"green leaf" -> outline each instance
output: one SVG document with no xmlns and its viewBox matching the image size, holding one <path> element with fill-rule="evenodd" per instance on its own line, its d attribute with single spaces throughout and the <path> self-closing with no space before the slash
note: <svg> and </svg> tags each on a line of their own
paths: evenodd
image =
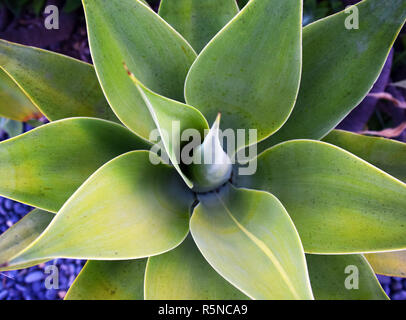
<svg viewBox="0 0 406 320">
<path fill-rule="evenodd" d="M 244 300 L 248 298 L 225 280 L 211 267 L 198 250 L 191 236 L 189 236 L 181 245 L 167 253 L 154 257 L 150 257 L 148 260 L 145 279 L 145 299 L 154 300 Z"/>
<path fill-rule="evenodd" d="M 122 126 L 105 120 L 86 118 L 74 118 L 57 121 L 47 124 L 19 136 L 0 143 L 0 195 L 37 207 L 53 212 L 58 211 L 63 204 L 82 183 L 95 171 L 106 162 L 121 154 L 133 150 L 150 148 L 146 143 Z"/>
<path fill-rule="evenodd" d="M 159 15 L 176 29 L 181 34 L 185 37 L 197 52 L 200 52 L 203 48 L 215 35 L 222 28 L 240 11 L 235 0 L 174 0 L 162 0 L 159 9 Z"/>
<path fill-rule="evenodd" d="M 185 130 L 194 129 L 200 133 L 200 138 L 204 137 L 204 130 L 209 128 L 207 122 L 203 115 L 196 109 L 192 107 L 176 101 L 166 98 L 155 93 L 147 88 L 128 70 L 130 76 L 144 101 L 159 132 L 160 137 L 172 163 L 187 185 L 192 189 L 193 183 L 185 176 L 180 167 L 181 159 L 180 159 L 182 148 L 186 142 L 182 143 L 181 135 Z"/>
<path fill-rule="evenodd" d="M 3 130 L 8 134 L 9 138 L 15 137 L 23 132 L 23 126 L 22 122 L 9 119 L 1 118 L 0 119 L 0 130 Z"/>
<path fill-rule="evenodd" d="M 299 236 L 288 214 L 280 202 L 272 195 L 266 192 L 234 188 L 230 186 L 222 189 L 221 193 L 214 193 L 199 196 L 200 204 L 196 207 L 192 216 L 190 226 L 192 235 L 198 247 L 206 259 L 217 272 L 248 296 L 254 299 L 313 299 L 307 271 L 305 257 Z"/>
<path fill-rule="evenodd" d="M 193 195 L 184 184 L 173 167 L 165 165 L 152 165 L 151 160 L 156 161 L 156 155 L 147 151 L 133 151 L 120 156 L 110 161 L 93 174 L 72 196 L 64 205 L 50 225 L 33 244 L 10 261 L 9 265 L 41 259 L 50 259 L 58 257 L 97 260 L 124 260 L 141 258 L 162 253 L 172 249 L 181 243 L 185 238 L 188 232 L 189 212 L 194 199 Z"/>
<path fill-rule="evenodd" d="M 94 69 L 91 65 L 72 58 L 48 51 L 0 40 L 0 68 L 9 75 L 39 110 L 50 120 L 58 120 L 63 118 L 85 116 L 117 121 L 116 117 L 109 107 L 100 88 Z"/>
<path fill-rule="evenodd" d="M 380 285 L 371 267 L 362 255 L 313 255 L 306 255 L 313 292 L 316 300 L 388 300 L 387 296 Z"/>
<path fill-rule="evenodd" d="M 402 277 L 406 277 L 406 250 L 401 250 L 403 251 L 399 251 L 380 253 L 366 254 L 365 256 L 368 261 L 371 265 L 373 269 L 376 273 L 385 275 L 389 276 Z"/>
<path fill-rule="evenodd" d="M 45 262 L 46 260 L 42 259 L 25 264 L 15 265 L 12 267 L 8 267 L 3 265 L 18 253 L 30 245 L 45 229 L 49 224 L 55 215 L 49 212 L 43 211 L 38 209 L 34 209 L 0 236 L 0 271 L 26 268 Z"/>
<path fill-rule="evenodd" d="M 333 144 L 348 151 L 374 165 L 406 183 L 406 144 L 398 141 L 377 137 L 366 136 L 340 130 L 333 130 L 330 134 L 325 137 L 323 141 Z"/>
<path fill-rule="evenodd" d="M 76 10 L 80 7 L 81 7 L 81 1 L 79 0 L 67 0 L 63 8 L 64 12 L 70 13 L 75 11 Z"/>
<path fill-rule="evenodd" d="M 0 115 L 17 121 L 26 121 L 33 118 L 38 118 L 40 114 L 38 110 L 24 94 L 20 89 L 8 75 L 0 68 Z"/>
<path fill-rule="evenodd" d="M 65 300 L 144 300 L 144 276 L 147 259 L 137 259 L 139 260 L 117 261 L 88 261 L 65 296 Z"/>
<path fill-rule="evenodd" d="M 301 29 L 302 1 L 294 0 L 252 0 L 226 27 L 220 31 L 201 53 L 191 68 L 186 81 L 185 94 L 187 103 L 199 109 L 206 117 L 210 123 L 214 122 L 218 113 L 222 113 L 222 129 L 257 129 L 257 139 L 261 140 L 267 137 L 279 129 L 287 119 L 292 110 L 298 91 L 301 69 Z"/>
<path fill-rule="evenodd" d="M 143 138 L 148 139 L 151 131 L 156 128 L 148 109 L 138 91 L 134 90 L 134 86 L 123 65 L 124 62 L 140 81 L 153 91 L 165 96 L 183 102 L 183 90 L 185 78 L 190 66 L 196 57 L 195 53 L 188 43 L 171 27 L 145 4 L 135 0 L 112 1 L 108 0 L 83 0 L 88 28 L 89 40 L 92 56 L 99 79 L 110 105 L 124 124 Z"/>
<path fill-rule="evenodd" d="M 292 140 L 278 145 L 264 152 L 256 159 L 258 168 L 253 176 L 239 176 L 237 184 L 251 188 L 271 191 L 281 201 L 288 211 L 298 230 L 306 252 L 324 254 L 386 251 L 406 248 L 405 232 L 406 228 L 406 185 L 386 173 L 344 150 L 323 142 L 308 140 Z"/>
<path fill-rule="evenodd" d="M 405 21 L 406 15 L 406 0 L 400 0 L 385 1 L 379 0 L 365 0 L 356 5 L 359 13 L 359 29 L 347 29 L 345 25 L 346 20 L 351 20 L 351 14 L 344 11 L 306 26 L 303 32 L 303 72 L 299 94 L 296 105 L 290 118 L 279 132 L 259 146 L 259 150 L 264 150 L 270 146 L 283 141 L 300 138 L 321 139 L 341 121 L 351 110 L 359 104 L 368 93 L 381 72 L 392 45 Z"/>
<path fill-rule="evenodd" d="M 406 183 L 406 144 L 393 140 L 382 138 L 366 136 L 339 130 L 333 130 L 330 134 L 325 137 L 324 141 L 334 144 L 356 155 Z M 406 276 L 406 251 L 395 251 L 397 252 L 377 253 L 364 255 L 367 259 L 376 273 L 395 276 Z"/>
</svg>

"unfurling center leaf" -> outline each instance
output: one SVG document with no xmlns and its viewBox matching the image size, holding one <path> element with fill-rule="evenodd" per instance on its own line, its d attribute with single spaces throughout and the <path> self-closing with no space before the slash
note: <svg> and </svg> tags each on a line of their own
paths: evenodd
<svg viewBox="0 0 406 320">
<path fill-rule="evenodd" d="M 232 170 L 232 164 L 230 158 L 224 151 L 220 143 L 219 135 L 220 115 L 219 114 L 213 126 L 202 144 L 196 148 L 193 157 L 193 161 L 187 168 L 187 173 L 194 182 L 194 190 L 198 192 L 205 192 L 214 190 L 225 183 L 230 179 Z"/>
</svg>

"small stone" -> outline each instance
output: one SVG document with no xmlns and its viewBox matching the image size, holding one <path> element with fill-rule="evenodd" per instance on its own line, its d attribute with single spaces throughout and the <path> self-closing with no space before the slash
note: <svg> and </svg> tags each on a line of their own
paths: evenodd
<svg viewBox="0 0 406 320">
<path fill-rule="evenodd" d="M 24 278 L 24 282 L 27 283 L 31 283 L 42 280 L 44 276 L 44 274 L 40 271 L 37 271 L 30 273 Z"/>
<path fill-rule="evenodd" d="M 31 294 L 28 292 L 23 292 L 22 295 L 24 300 L 31 300 L 33 299 Z"/>
<path fill-rule="evenodd" d="M 406 291 L 401 291 L 399 292 L 398 292 L 394 294 L 393 293 L 392 300 L 406 300 Z"/>
<path fill-rule="evenodd" d="M 73 283 L 75 279 L 75 275 L 73 274 L 71 274 L 69 278 L 68 285 L 69 288 Z"/>
<path fill-rule="evenodd" d="M 32 126 L 26 123 L 24 123 L 24 132 L 26 132 L 31 130 L 34 128 Z"/>
<path fill-rule="evenodd" d="M 69 267 L 68 270 L 69 274 L 73 275 L 75 272 L 75 268 L 74 264 L 69 264 L 68 267 Z"/>
<path fill-rule="evenodd" d="M 27 288 L 19 284 L 17 284 L 16 283 L 15 288 L 21 292 L 23 292 L 27 291 Z"/>
<path fill-rule="evenodd" d="M 59 282 L 60 288 L 68 288 L 68 279 L 65 275 L 61 274 L 59 274 Z"/>
<path fill-rule="evenodd" d="M 42 288 L 41 283 L 40 281 L 36 281 L 38 282 L 34 282 L 32 285 L 32 290 L 35 292 L 40 292 Z"/>
<path fill-rule="evenodd" d="M 20 300 L 21 299 L 21 295 L 20 292 L 14 289 L 9 289 L 9 296 L 8 298 L 16 300 Z"/>
<path fill-rule="evenodd" d="M 401 291 L 403 288 L 402 283 L 398 282 L 392 282 L 392 284 L 390 286 L 391 290 L 395 292 Z"/>
<path fill-rule="evenodd" d="M 29 210 L 29 208 L 28 208 L 22 204 L 20 203 L 15 203 L 14 206 L 14 212 L 20 215 L 22 215 L 26 214 Z"/>
<path fill-rule="evenodd" d="M 36 294 L 38 300 L 44 300 L 46 299 L 45 294 L 43 291 L 37 291 Z"/>
<path fill-rule="evenodd" d="M 59 268 L 61 268 L 59 269 L 65 273 L 69 272 L 68 271 L 68 266 L 64 264 L 61 264 Z"/>
</svg>

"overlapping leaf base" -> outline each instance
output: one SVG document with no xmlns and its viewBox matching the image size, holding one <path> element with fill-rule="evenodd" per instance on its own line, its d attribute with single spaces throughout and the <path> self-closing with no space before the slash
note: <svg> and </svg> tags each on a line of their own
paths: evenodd
<svg viewBox="0 0 406 320">
<path fill-rule="evenodd" d="M 364 98 L 379 75 L 388 53 L 406 19 L 406 0 L 364 0 L 356 6 L 362 16 L 360 30 L 347 30 L 344 24 L 346 13 L 342 12 L 302 28 L 302 0 L 251 0 L 240 12 L 233 0 L 163 0 L 158 15 L 143 0 L 83 0 L 94 67 L 54 53 L 0 41 L 0 87 L 7 103 L 15 103 L 13 111 L 0 101 L 0 114 L 20 120 L 39 111 L 54 121 L 27 133 L 0 143 L 0 195 L 38 207 L 0 237 L 0 271 L 27 267 L 59 256 L 89 260 L 66 296 L 70 299 L 387 299 L 373 272 L 401 276 L 405 275 L 406 223 L 405 144 L 332 130 L 338 122 Z M 175 138 L 188 129 L 195 129 L 201 138 L 220 112 L 222 117 L 221 126 L 217 121 L 208 136 L 227 160 L 217 137 L 218 129 L 256 129 L 260 155 L 250 160 L 258 166 L 254 175 L 242 176 L 236 163 L 233 178 L 229 179 L 231 166 L 188 166 L 176 157 L 186 143 Z M 346 271 L 349 265 L 357 269 L 359 290 L 349 290 Z M 151 148 L 157 141 L 164 148 L 158 156 Z M 150 137 L 155 129 L 161 134 L 159 142 Z M 243 140 L 237 147 L 244 148 L 251 144 Z M 161 163 L 166 154 L 172 163 Z M 171 124 L 180 122 L 176 131 Z M 204 142 L 198 149 L 208 149 Z"/>
</svg>

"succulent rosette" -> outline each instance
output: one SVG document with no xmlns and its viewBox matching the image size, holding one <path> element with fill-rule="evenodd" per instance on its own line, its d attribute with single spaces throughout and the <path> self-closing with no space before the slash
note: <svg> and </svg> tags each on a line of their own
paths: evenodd
<svg viewBox="0 0 406 320">
<path fill-rule="evenodd" d="M 43 113 L 50 122 L 31 131 L 0 143 L 0 195 L 37 207 L 0 237 L 0 271 L 24 268 L 60 257 L 89 260 L 67 294 L 70 299 L 388 299 L 373 272 L 404 277 L 406 269 L 406 204 L 406 144 L 334 130 L 337 124 L 366 96 L 379 75 L 394 42 L 406 19 L 406 0 L 365 0 L 347 10 L 302 27 L 302 0 L 251 0 L 241 11 L 234 0 L 162 0 L 158 15 L 142 0 L 83 0 L 93 65 L 47 51 L 0 40 L 1 114 L 17 121 Z M 197 132 L 201 142 L 192 151 L 192 160 L 199 160 L 207 152 L 215 161 L 186 163 L 179 155 L 187 146 L 188 139 L 180 139 L 188 129 Z M 255 138 L 237 139 L 233 153 L 220 142 L 219 131 L 255 130 Z M 243 169 L 252 166 L 256 170 L 242 175 Z M 240 162 L 239 154 L 252 154 Z"/>
</svg>

